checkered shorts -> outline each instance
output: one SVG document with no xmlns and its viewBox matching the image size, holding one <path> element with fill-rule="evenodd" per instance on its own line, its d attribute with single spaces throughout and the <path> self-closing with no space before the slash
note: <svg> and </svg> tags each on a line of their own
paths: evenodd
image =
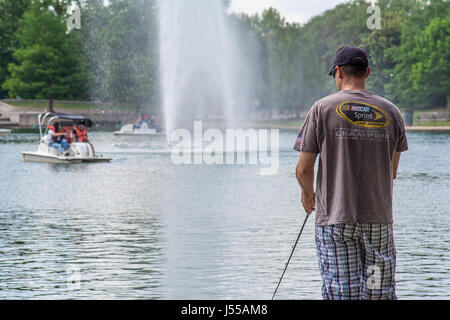
<svg viewBox="0 0 450 320">
<path fill-rule="evenodd" d="M 341 224 L 326 226 L 316 226 L 315 231 L 316 250 L 322 279 L 322 294 L 324 299 L 340 300 L 347 299 L 396 299 L 395 290 L 395 276 L 396 254 L 393 238 L 393 229 L 392 224 L 354 224 Z"/>
</svg>

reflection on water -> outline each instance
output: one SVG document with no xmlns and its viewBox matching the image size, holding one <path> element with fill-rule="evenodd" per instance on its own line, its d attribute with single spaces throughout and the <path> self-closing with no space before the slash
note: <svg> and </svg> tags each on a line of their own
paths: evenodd
<svg viewBox="0 0 450 320">
<path fill-rule="evenodd" d="M 300 203 L 298 186 L 293 173 L 298 154 L 291 149 L 296 132 L 281 132 L 280 170 L 276 176 L 259 176 L 259 167 L 250 165 L 198 166 L 194 165 L 176 166 L 171 163 L 170 154 L 146 149 L 129 150 L 115 147 L 110 133 L 91 133 L 98 153 L 107 152 L 114 160 L 109 164 L 89 164 L 57 165 L 22 162 L 20 151 L 35 149 L 36 135 L 13 135 L 0 141 L 0 298 L 13 299 L 63 298 L 112 299 L 130 298 L 161 299 L 270 299 L 283 269 L 304 217 Z M 402 155 L 398 178 L 394 185 L 395 234 L 398 260 L 397 273 L 397 292 L 400 299 L 435 298 L 447 300 L 450 296 L 449 258 L 450 170 L 447 155 L 450 150 L 450 136 L 445 134 L 410 133 L 409 139 L 410 150 Z M 278 299 L 320 299 L 321 280 L 316 261 L 312 220 L 306 227 L 277 295 Z M 72 286 L 73 274 L 73 269 L 79 277 L 78 287 Z"/>
</svg>

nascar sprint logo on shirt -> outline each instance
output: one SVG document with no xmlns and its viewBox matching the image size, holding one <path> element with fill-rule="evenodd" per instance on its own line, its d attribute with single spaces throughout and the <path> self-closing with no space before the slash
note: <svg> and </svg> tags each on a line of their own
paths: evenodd
<svg viewBox="0 0 450 320">
<path fill-rule="evenodd" d="M 336 113 L 342 118 L 348 122 L 360 127 L 369 128 L 380 128 L 388 126 L 390 122 L 389 114 L 379 107 L 365 103 L 352 101 L 347 101 L 340 104 L 336 107 Z"/>
</svg>

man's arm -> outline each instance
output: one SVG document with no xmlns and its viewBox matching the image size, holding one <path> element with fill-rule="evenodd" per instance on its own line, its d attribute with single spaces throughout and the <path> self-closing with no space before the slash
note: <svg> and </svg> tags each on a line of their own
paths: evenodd
<svg viewBox="0 0 450 320">
<path fill-rule="evenodd" d="M 315 210 L 314 180 L 314 165 L 318 154 L 316 153 L 300 152 L 300 157 L 296 169 L 296 176 L 302 190 L 302 202 L 303 206 L 308 215 Z"/>
<path fill-rule="evenodd" d="M 394 153 L 393 162 L 393 179 L 396 179 L 397 173 L 398 168 L 401 154 L 401 152 L 396 152 Z"/>
<path fill-rule="evenodd" d="M 66 135 L 66 133 L 64 132 L 59 132 L 59 133 L 52 131 L 54 130 L 49 130 L 48 133 L 49 136 L 52 137 L 57 137 Z"/>
<path fill-rule="evenodd" d="M 64 136 L 68 134 L 65 132 L 60 132 L 58 133 L 53 133 L 53 136 L 57 137 L 62 136 Z"/>
</svg>

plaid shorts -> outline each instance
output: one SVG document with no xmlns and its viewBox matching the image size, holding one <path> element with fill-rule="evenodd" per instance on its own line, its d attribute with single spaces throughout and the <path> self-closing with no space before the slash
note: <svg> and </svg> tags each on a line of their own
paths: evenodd
<svg viewBox="0 0 450 320">
<path fill-rule="evenodd" d="M 392 224 L 354 224 L 341 224 L 325 226 L 316 226 L 315 231 L 316 250 L 322 279 L 322 295 L 324 299 L 340 300 L 349 299 L 396 299 L 395 290 L 395 278 L 396 252 L 393 239 L 393 229 Z"/>
</svg>

